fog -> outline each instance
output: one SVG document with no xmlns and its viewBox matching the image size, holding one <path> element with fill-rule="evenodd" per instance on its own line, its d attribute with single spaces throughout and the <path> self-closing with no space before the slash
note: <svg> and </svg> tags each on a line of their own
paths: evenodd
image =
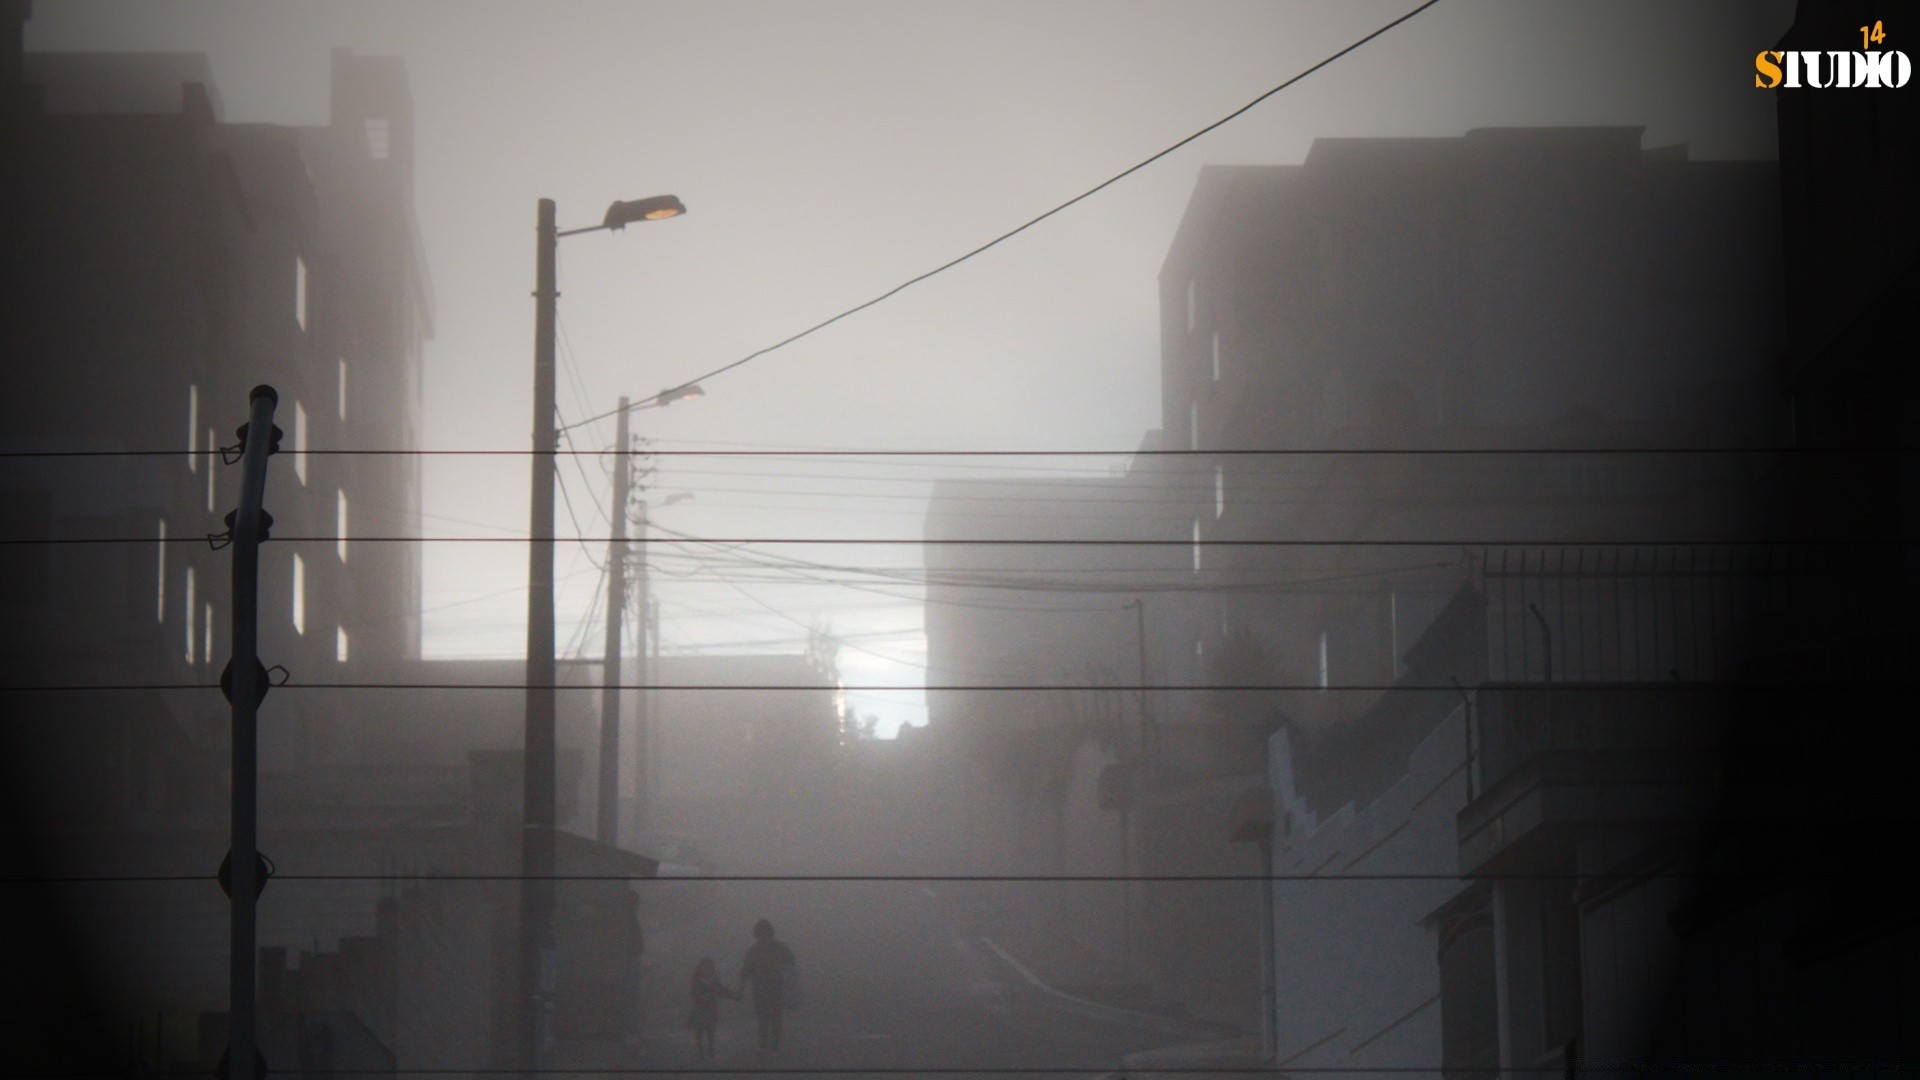
<svg viewBox="0 0 1920 1080">
<path fill-rule="evenodd" d="M 1868 686 L 1909 679 L 1889 593 L 1911 592 L 1913 380 L 1890 360 L 1911 279 L 1912 89 L 1757 90 L 1756 50 L 1883 48 L 1836 3 L 1439 1 L 1238 114 L 1241 107 L 1414 9 L 1414 3 L 74 3 L 5 5 L 8 234 L 6 489 L 9 916 L 32 930 L 10 984 L 40 1000 L 17 1039 L 26 1070 L 204 1074 L 253 1021 L 270 1071 L 304 1076 L 531 1073 L 1496 1074 L 1661 1068 L 1894 1069 L 1913 1064 L 1896 1020 L 1912 930 L 1899 902 L 1827 880 L 1879 858 L 1913 808 L 1884 772 L 1905 743 L 1870 723 L 1815 738 L 1803 717 L 1861 715 Z M 221 670 L 252 629 L 232 584 L 251 386 L 276 388 L 259 572 L 258 808 L 247 809 Z M 552 459 L 537 449 L 540 200 L 557 203 Z M 529 480 L 553 464 L 552 684 L 529 603 Z M 243 919 L 211 874 L 254 809 L 271 877 Z M 252 1007 L 235 1012 L 228 935 L 258 920 Z M 673 194 L 686 212 L 612 227 L 612 202 Z M 1830 224 L 1854 214 L 1886 222 L 1881 249 L 1861 255 Z M 633 444 L 613 454 L 622 398 Z"/>
<path fill-rule="evenodd" d="M 233 122 L 316 123 L 327 117 L 327 48 L 403 57 L 416 108 L 415 195 L 434 299 L 433 339 L 426 344 L 421 446 L 515 449 L 526 443 L 534 202 L 555 198 L 563 228 L 595 223 L 611 200 L 676 191 L 691 211 L 668 226 L 563 243 L 560 315 L 568 357 L 560 414 L 569 423 L 701 375 L 935 267 L 1172 143 L 1401 12 L 1395 4 L 863 5 L 43 4 L 26 27 L 28 49 L 204 51 Z M 1706 42 L 1777 38 L 1785 5 L 1450 4 L 1024 237 L 865 314 L 715 381 L 707 398 L 636 417 L 636 433 L 664 448 L 1133 449 L 1157 420 L 1155 277 L 1201 164 L 1298 162 L 1317 136 L 1459 135 L 1471 127 L 1554 124 L 1644 124 L 1648 146 L 1684 142 L 1697 159 L 1772 157 L 1772 110 L 1746 86 L 1747 52 Z M 927 479 L 955 472 L 931 462 L 864 468 L 673 460 L 661 463 L 657 487 L 695 493 L 660 524 L 702 536 L 825 535 L 916 538 Z M 661 593 L 671 647 L 725 649 L 735 640 L 800 639 L 814 612 L 845 634 L 882 634 L 846 658 L 863 683 L 914 684 L 926 657 L 915 604 L 780 584 L 755 586 L 754 595 L 799 618 L 799 628 L 720 584 L 693 582 Z M 426 648 L 431 656 L 518 655 L 524 601 L 503 591 L 525 576 L 519 551 L 463 548 L 425 553 Z M 425 524 L 437 533 L 515 535 L 526 523 L 523 462 L 434 459 L 423 463 Z M 857 699 L 889 728 L 926 717 L 917 693 Z M 584 617 L 594 591 L 592 569 L 575 560 L 560 606 L 562 622 Z M 581 447 L 611 445 L 610 423 L 574 433 Z M 605 505 L 574 475 L 576 501 Z"/>
</svg>

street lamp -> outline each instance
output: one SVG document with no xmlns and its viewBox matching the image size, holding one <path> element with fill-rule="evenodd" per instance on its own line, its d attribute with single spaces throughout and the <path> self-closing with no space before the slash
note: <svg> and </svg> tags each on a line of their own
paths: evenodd
<svg viewBox="0 0 1920 1080">
<path fill-rule="evenodd" d="M 676 196 L 670 194 L 630 201 L 616 201 L 608 208 L 601 227 L 616 231 L 635 221 L 656 221 L 684 215 L 687 209 Z"/>
<path fill-rule="evenodd" d="M 611 205 L 601 225 L 562 232 L 557 228 L 555 200 L 541 199 L 537 205 L 536 308 L 527 635 L 519 964 L 517 988 L 522 1008 L 518 1057 L 530 1076 L 538 1069 L 549 1038 L 546 1007 L 553 984 L 553 934 L 556 804 L 554 543 L 555 454 L 557 450 L 556 395 L 557 240 L 562 236 L 603 229 L 620 230 L 630 223 L 680 216 L 686 209 L 675 196 L 667 195 Z"/>
</svg>

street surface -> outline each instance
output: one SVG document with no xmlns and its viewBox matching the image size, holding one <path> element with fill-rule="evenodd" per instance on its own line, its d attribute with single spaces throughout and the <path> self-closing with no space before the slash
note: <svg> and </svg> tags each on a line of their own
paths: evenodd
<svg viewBox="0 0 1920 1080">
<path fill-rule="evenodd" d="M 867 1075 L 912 1077 L 927 1070 L 967 1068 L 1037 1077 L 1062 1069 L 1093 1076 L 1115 1069 L 1125 1053 L 1206 1039 L 1209 1033 L 1072 999 L 1036 986 L 998 952 L 979 927 L 957 921 L 934 888 L 913 882 L 722 885 L 711 928 L 650 944 L 651 990 L 643 1068 L 698 1067 L 685 1029 L 687 977 L 702 954 L 713 956 L 725 980 L 736 976 L 754 918 L 767 916 L 796 954 L 805 1001 L 788 1012 L 781 1051 L 768 1055 L 757 1050 L 751 1005 L 730 1001 L 723 1004 L 715 1060 L 705 1067 L 729 1070 L 881 1070 Z"/>
</svg>

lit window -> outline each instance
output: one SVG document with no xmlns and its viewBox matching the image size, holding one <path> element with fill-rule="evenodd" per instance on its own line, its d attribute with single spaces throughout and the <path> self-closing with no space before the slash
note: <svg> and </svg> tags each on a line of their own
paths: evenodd
<svg viewBox="0 0 1920 1080">
<path fill-rule="evenodd" d="M 213 658 L 214 642 L 214 613 L 212 603 L 206 603 L 203 608 L 203 641 L 202 658 L 204 662 L 211 663 Z"/>
<path fill-rule="evenodd" d="M 338 375 L 337 384 L 338 415 L 340 420 L 345 421 L 348 415 L 347 398 L 347 364 L 344 358 L 339 358 L 337 362 Z"/>
<path fill-rule="evenodd" d="M 1193 570 L 1197 572 L 1202 569 L 1202 561 L 1201 530 L 1199 520 L 1195 519 L 1192 524 L 1192 562 Z"/>
<path fill-rule="evenodd" d="M 216 469 L 214 463 L 210 458 L 207 476 L 207 508 L 209 512 L 215 511 L 216 497 Z M 211 450 L 214 445 L 214 431 L 210 427 L 207 431 L 207 445 Z"/>
<path fill-rule="evenodd" d="M 1225 500 L 1224 469 L 1223 464 L 1216 464 L 1214 472 L 1215 506 L 1215 512 L 1216 520 L 1224 515 Z"/>
<path fill-rule="evenodd" d="M 296 477 L 304 486 L 308 477 L 306 454 L 308 443 L 308 430 L 307 415 L 302 403 L 296 400 L 294 404 L 293 429 L 293 466 Z"/>
<path fill-rule="evenodd" d="M 296 552 L 292 557 L 291 620 L 296 633 L 304 634 L 305 614 L 305 575 L 304 560 Z"/>
<path fill-rule="evenodd" d="M 184 622 L 184 659 L 189 664 L 195 663 L 197 641 L 195 624 L 196 586 L 195 569 L 189 565 L 185 575 L 183 612 Z"/>
<path fill-rule="evenodd" d="M 167 523 L 164 517 L 159 519 L 158 524 L 156 604 L 156 622 L 164 624 L 166 605 L 166 588 L 167 568 L 166 564 L 167 544 Z"/>
<path fill-rule="evenodd" d="M 348 633 L 343 627 L 336 627 L 336 662 L 345 663 L 350 660 L 350 641 Z"/>
<path fill-rule="evenodd" d="M 1220 336 L 1217 330 L 1211 334 L 1211 345 L 1212 377 L 1214 381 L 1219 381 L 1221 377 L 1221 367 Z"/>
<path fill-rule="evenodd" d="M 308 309 L 307 298 L 308 280 L 307 269 L 303 259 L 296 254 L 295 261 L 295 285 L 294 308 L 297 325 L 302 331 L 306 330 Z"/>
<path fill-rule="evenodd" d="M 364 131 L 369 157 L 376 160 L 383 160 L 388 158 L 390 150 L 390 125 L 388 120 L 383 118 L 369 118 L 364 121 Z"/>
<path fill-rule="evenodd" d="M 346 563 L 348 556 L 348 499 L 344 489 L 337 492 L 336 519 L 336 551 L 341 562 Z"/>
<path fill-rule="evenodd" d="M 189 440 L 187 461 L 190 471 L 197 471 L 199 445 L 198 440 L 200 427 L 198 418 L 199 406 L 198 384 L 191 384 L 189 390 L 189 405 L 188 430 Z"/>
<path fill-rule="evenodd" d="M 1318 686 L 1324 690 L 1330 687 L 1329 636 L 1328 631 L 1322 631 L 1319 638 L 1318 649 Z"/>
<path fill-rule="evenodd" d="M 1190 450 L 1198 450 L 1200 445 L 1198 407 L 1197 400 L 1190 402 L 1189 410 Z"/>
</svg>

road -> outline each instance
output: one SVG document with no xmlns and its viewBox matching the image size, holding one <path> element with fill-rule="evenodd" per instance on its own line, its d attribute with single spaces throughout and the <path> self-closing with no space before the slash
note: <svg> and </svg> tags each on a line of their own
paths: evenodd
<svg viewBox="0 0 1920 1080">
<path fill-rule="evenodd" d="M 804 1003 L 787 1013 L 787 1028 L 780 1052 L 766 1055 L 755 1048 L 755 1024 L 749 1007 L 730 1001 L 723 1008 L 714 1068 L 749 1072 L 760 1068 L 831 1074 L 840 1069 L 875 1070 L 865 1075 L 923 1076 L 929 1069 L 979 1069 L 1005 1075 L 1044 1076 L 1063 1069 L 1082 1075 L 1115 1069 L 1125 1053 L 1206 1039 L 1206 1033 L 1073 999 L 1032 982 L 980 926 L 965 924 L 934 890 L 913 882 L 731 887 L 715 901 L 713 926 L 650 945 L 654 990 L 645 1054 L 648 1068 L 698 1068 L 684 1024 L 686 976 L 702 954 L 713 956 L 727 979 L 736 972 L 755 917 L 769 917 L 798 956 Z"/>
</svg>

